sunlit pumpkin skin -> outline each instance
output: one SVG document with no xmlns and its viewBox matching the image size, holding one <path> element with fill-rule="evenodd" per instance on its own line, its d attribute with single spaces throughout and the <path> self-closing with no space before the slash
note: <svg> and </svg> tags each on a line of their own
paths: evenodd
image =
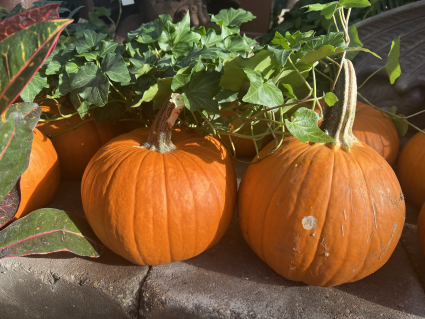
<svg viewBox="0 0 425 319">
<path fill-rule="evenodd" d="M 391 165 L 395 164 L 399 149 L 399 137 L 395 126 L 392 120 L 386 117 L 378 110 L 369 105 L 357 101 L 356 116 L 353 127 L 353 133 L 358 139 L 371 147 L 387 160 L 387 162 Z"/>
<path fill-rule="evenodd" d="M 236 157 L 243 157 L 252 158 L 257 155 L 257 152 L 254 143 L 253 139 L 238 138 L 232 135 L 232 140 L 234 144 L 236 151 Z M 266 145 L 273 140 L 272 134 L 267 135 L 263 138 L 262 145 L 260 150 Z M 245 129 L 245 127 L 238 131 L 237 133 L 245 135 L 251 135 L 251 130 L 249 125 L 247 124 Z M 228 117 L 233 117 L 235 113 L 232 111 L 222 111 L 221 116 L 225 118 Z M 230 139 L 228 135 L 221 134 L 221 137 L 226 144 L 226 145 L 231 146 Z M 233 124 L 230 131 L 231 133 L 235 129 Z M 261 125 L 260 123 L 253 127 Z M 263 127 L 265 130 L 268 126 Z"/>
<path fill-rule="evenodd" d="M 145 143 L 148 137 L 149 129 L 141 128 L 115 138 L 101 148 L 89 163 L 82 180 L 82 202 L 88 221 L 98 237 L 111 250 L 136 264 L 145 265 L 156 265 L 187 259 L 195 256 L 216 244 L 226 231 L 233 215 L 236 203 L 236 178 L 232 160 L 223 145 L 217 140 L 208 136 L 204 138 L 193 132 L 175 130 L 172 134 L 172 140 L 177 149 L 165 154 L 139 147 Z"/>
<path fill-rule="evenodd" d="M 257 164 L 251 164 L 243 177 L 238 194 L 238 210 L 240 226 L 245 240 L 259 257 L 278 273 L 288 279 L 298 281 L 317 286 L 333 286 L 362 279 L 379 269 L 391 256 L 401 235 L 405 217 L 405 204 L 399 183 L 390 165 L 374 150 L 354 137 L 351 131 L 355 110 L 356 91 L 354 70 L 350 61 L 344 60 L 344 68 L 335 90 L 342 106 L 336 104 L 329 111 L 339 115 L 324 120 L 322 126 L 336 141 L 332 143 L 302 143 L 293 137 L 287 138 L 276 152 Z M 259 153 L 263 157 L 274 146 L 269 144 Z M 343 88 L 351 93 L 344 96 Z"/>
<path fill-rule="evenodd" d="M 319 144 L 302 143 L 294 138 L 289 138 L 277 152 L 257 164 L 250 165 L 244 176 L 239 191 L 238 211 L 241 229 L 244 237 L 255 253 L 278 273 L 289 279 L 319 286 L 332 286 L 361 279 L 377 270 L 388 260 L 396 246 L 402 232 L 405 215 L 405 208 L 400 186 L 392 169 L 385 160 L 365 144 L 357 141 L 351 148 L 351 153 Z M 264 156 L 271 146 L 269 144 L 260 154 Z"/>
<path fill-rule="evenodd" d="M 402 188 L 407 200 L 413 202 L 417 207 L 421 207 L 425 201 L 425 134 L 418 132 L 409 140 L 401 150 L 397 164 L 397 175 Z"/>
<path fill-rule="evenodd" d="M 78 114 L 66 119 L 49 122 L 40 122 L 36 127 L 46 135 L 50 136 L 59 158 L 62 175 L 63 178 L 74 179 L 80 179 L 82 176 L 86 167 L 90 160 L 100 147 L 113 138 L 125 132 L 121 123 L 118 124 L 106 123 L 98 125 L 93 120 L 80 125 L 83 121 Z M 43 111 L 48 112 L 57 113 L 56 109 L 46 106 L 42 106 Z M 78 126 L 75 130 L 70 128 Z"/>
<path fill-rule="evenodd" d="M 19 209 L 15 217 L 15 219 L 22 217 L 35 210 L 46 206 L 53 198 L 57 191 L 60 180 L 60 168 L 57 154 L 50 140 L 42 133 L 37 129 L 35 128 L 29 165 L 27 169 L 21 177 L 21 201 Z"/>
</svg>

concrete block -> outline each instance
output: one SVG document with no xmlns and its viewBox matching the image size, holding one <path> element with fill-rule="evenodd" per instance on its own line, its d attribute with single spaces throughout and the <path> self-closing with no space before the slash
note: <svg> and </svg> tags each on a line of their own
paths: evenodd
<svg viewBox="0 0 425 319">
<path fill-rule="evenodd" d="M 235 218 L 225 236 L 216 246 L 196 257 L 186 261 L 153 267 L 144 283 L 142 290 L 143 294 L 140 311 L 142 318 L 159 318 L 163 319 L 174 318 L 300 318 L 421 318 L 425 317 L 425 295 L 402 247 L 398 246 L 388 263 L 375 273 L 360 281 L 330 288 L 311 287 L 298 282 L 289 281 L 277 274 L 257 257 L 245 242 L 240 232 Z"/>
</svg>

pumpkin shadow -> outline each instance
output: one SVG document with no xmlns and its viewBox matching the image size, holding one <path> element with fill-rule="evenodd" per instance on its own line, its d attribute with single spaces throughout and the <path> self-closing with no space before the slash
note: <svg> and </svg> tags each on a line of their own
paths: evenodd
<svg viewBox="0 0 425 319">
<path fill-rule="evenodd" d="M 239 228 L 236 213 L 227 232 L 218 244 L 201 254 L 183 262 L 192 267 L 204 269 L 209 272 L 209 279 L 217 282 L 221 291 L 225 290 L 230 295 L 240 295 L 241 287 L 245 286 L 247 281 L 255 284 L 251 285 L 257 292 L 245 288 L 242 298 L 251 300 L 251 294 L 266 290 L 268 296 L 272 296 L 277 300 L 298 298 L 306 311 L 310 306 L 313 311 L 317 311 L 317 307 L 326 310 L 327 306 L 330 312 L 338 309 L 350 309 L 352 316 L 358 311 L 357 315 L 372 315 L 377 317 L 389 310 L 394 314 L 394 310 L 425 317 L 424 301 L 418 301 L 417 291 L 423 291 L 412 270 L 405 267 L 411 267 L 403 248 L 399 244 L 388 262 L 380 269 L 362 280 L 333 287 L 319 287 L 309 286 L 303 283 L 288 280 L 278 274 L 265 263 L 253 252 L 245 241 Z M 403 276 L 408 269 L 411 276 Z"/>
</svg>

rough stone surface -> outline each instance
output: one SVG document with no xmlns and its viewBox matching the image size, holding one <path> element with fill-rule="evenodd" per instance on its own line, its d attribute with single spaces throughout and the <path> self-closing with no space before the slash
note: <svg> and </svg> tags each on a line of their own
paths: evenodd
<svg viewBox="0 0 425 319">
<path fill-rule="evenodd" d="M 234 219 L 231 228 L 219 244 L 200 255 L 187 261 L 153 267 L 142 288 L 143 296 L 140 312 L 143 318 L 318 318 L 425 318 L 425 295 L 402 247 L 398 246 L 388 263 L 375 273 L 360 281 L 331 288 L 310 287 L 301 283 L 289 281 L 278 275 L 255 255 L 244 241 L 238 227 L 236 219 Z"/>
<path fill-rule="evenodd" d="M 403 232 L 401 238 L 401 242 L 416 273 L 423 287 L 425 287 L 425 256 L 421 252 L 418 241 L 417 232 L 417 226 L 412 224 L 406 223 L 404 227 Z"/>
<path fill-rule="evenodd" d="M 401 245 L 398 246 L 387 264 L 375 273 L 360 281 L 331 288 L 312 287 L 285 279 L 276 273 L 257 257 L 245 242 L 239 229 L 236 215 L 228 232 L 217 245 L 200 255 L 189 260 L 166 265 L 152 267 L 142 289 L 143 294 L 140 311 L 142 318 L 322 318 L 425 318 L 425 295 L 416 275 Z M 234 163 L 239 181 L 248 165 Z"/>
<path fill-rule="evenodd" d="M 65 318 L 86 318 L 91 319 L 118 318 L 138 318 L 138 310 L 141 285 L 150 267 L 136 266 L 123 258 L 107 250 L 100 258 L 96 259 L 78 257 L 70 253 L 57 253 L 46 255 L 6 258 L 0 260 L 0 319 Z M 69 212 L 84 215 L 82 208 L 80 194 L 80 182 L 63 180 L 61 184 L 58 194 L 48 206 L 65 210 Z"/>
<path fill-rule="evenodd" d="M 310 287 L 300 283 L 289 281 L 278 275 L 257 257 L 243 239 L 235 216 L 230 228 L 219 244 L 202 254 L 189 260 L 161 266 L 149 267 L 136 266 L 109 251 L 97 259 L 83 258 L 67 253 L 59 253 L 48 255 L 0 259 L 0 319 L 33 318 L 53 319 L 60 318 L 104 319 L 172 318 L 343 318 L 425 318 L 425 294 L 403 248 L 399 245 L 388 263 L 374 274 L 358 282 L 331 288 Z M 48 206 L 62 209 L 84 216 L 80 195 L 80 181 L 62 181 L 59 194 Z M 406 227 L 401 240 L 419 276 L 425 265 L 425 258 L 418 253 L 415 228 Z M 235 162 L 239 183 L 248 165 Z M 415 221 L 417 217 L 417 208 L 409 205 L 407 220 Z"/>
</svg>

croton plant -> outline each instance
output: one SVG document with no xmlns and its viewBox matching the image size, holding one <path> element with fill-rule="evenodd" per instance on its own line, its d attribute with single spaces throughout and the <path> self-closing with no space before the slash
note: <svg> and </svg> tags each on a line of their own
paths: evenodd
<svg viewBox="0 0 425 319">
<path fill-rule="evenodd" d="M 0 257 L 47 253 L 53 251 L 68 250 L 81 255 L 92 256 L 98 256 L 102 248 L 94 242 L 87 239 L 92 233 L 86 222 L 77 216 L 72 216 L 63 211 L 54 209 L 40 209 L 25 217 L 7 226 L 12 221 L 19 210 L 22 198 L 21 175 L 27 170 L 30 160 L 31 151 L 35 140 L 33 131 L 40 118 L 41 110 L 38 104 L 25 102 L 12 104 L 30 81 L 38 74 L 37 72 L 55 48 L 60 34 L 73 20 L 59 18 L 58 9 L 60 4 L 52 4 L 32 9 L 5 19 L 0 24 L 0 62 L 1 68 L 0 79 L 0 220 Z"/>
<path fill-rule="evenodd" d="M 2 205 L 0 213 L 0 226 L 6 225 L 14 216 L 19 207 L 19 178 L 28 165 L 34 126 L 39 122 L 44 123 L 65 119 L 78 114 L 81 118 L 101 124 L 108 122 L 130 122 L 139 127 L 151 127 L 159 117 L 166 117 L 160 109 L 169 104 L 170 95 L 179 101 L 179 112 L 172 120 L 173 126 L 212 136 L 220 140 L 232 157 L 241 161 L 240 155 L 249 155 L 255 164 L 278 151 L 286 136 L 292 135 L 302 143 L 337 143 L 335 135 L 321 129 L 318 124 L 323 118 L 322 106 L 339 108 L 345 100 L 335 88 L 341 87 L 340 75 L 348 72 L 344 65 L 352 66 L 347 61 L 362 51 L 378 56 L 362 46 L 355 26 L 347 27 L 351 8 L 370 6 L 368 0 L 340 0 L 331 3 L 307 5 L 306 11 L 317 11 L 333 24 L 326 35 L 316 36 L 313 31 L 281 34 L 277 31 L 269 44 L 262 44 L 240 33 L 240 25 L 255 18 L 252 14 L 241 9 L 224 10 L 210 19 L 218 25 L 208 29 L 191 27 L 188 14 L 179 23 L 173 23 L 170 16 L 163 15 L 128 34 L 128 39 L 121 45 L 113 41 L 111 33 L 102 33 L 91 29 L 75 28 L 59 35 L 71 21 L 58 19 L 58 4 L 37 8 L 7 19 L 0 23 L 1 65 L 6 66 L 7 72 L 1 71 L 0 110 L 2 114 L 0 168 L 2 175 L 0 186 Z M 77 218 L 57 210 L 41 209 L 15 222 L 0 232 L 0 257 L 33 253 L 47 252 L 41 243 L 29 244 L 37 237 L 50 236 L 57 245 L 57 250 L 70 250 L 82 255 L 97 256 L 102 247 L 89 238 L 93 238 L 83 221 L 75 222 Z M 393 42 L 385 68 L 392 84 L 401 73 L 398 62 L 400 38 Z M 386 111 L 402 134 L 408 122 L 394 110 Z M 35 102 L 42 104 L 53 100 L 59 112 L 42 112 Z M 84 180 L 96 183 L 96 172 L 88 173 L 96 164 L 90 164 Z M 32 15 L 36 16 L 31 25 L 14 23 Z M 65 239 L 73 236 L 81 241 L 68 247 Z M 45 34 L 46 40 L 33 41 L 34 29 L 38 35 Z M 252 154 L 243 150 L 244 141 L 253 150 Z M 19 96 L 24 103 L 10 105 Z M 70 113 L 64 109 L 70 104 L 74 110 Z M 260 153 L 265 144 L 271 141 L 268 147 Z M 126 248 L 117 248 L 113 251 L 131 250 Z M 24 50 L 25 54 L 17 54 L 17 50 Z M 144 260 L 139 256 L 129 260 Z M 43 227 L 39 226 L 41 220 L 46 221 Z M 9 47 L 15 48 L 12 55 Z"/>
</svg>

